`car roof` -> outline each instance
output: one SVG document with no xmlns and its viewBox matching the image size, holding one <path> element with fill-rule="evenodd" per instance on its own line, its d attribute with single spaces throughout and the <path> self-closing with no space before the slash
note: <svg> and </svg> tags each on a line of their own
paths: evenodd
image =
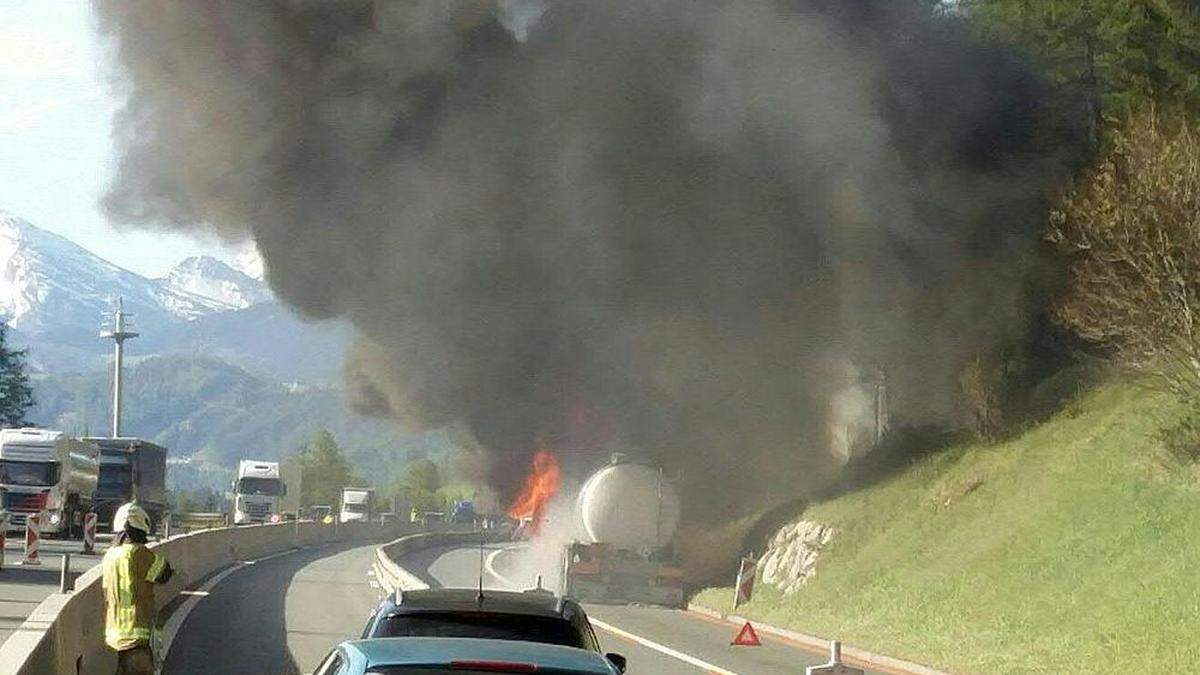
<svg viewBox="0 0 1200 675">
<path fill-rule="evenodd" d="M 364 669 L 392 665 L 397 666 L 446 665 L 453 661 L 489 661 L 511 663 L 532 663 L 542 672 L 564 671 L 612 675 L 615 671 L 605 657 L 595 652 L 572 647 L 525 641 L 471 638 L 435 637 L 397 637 L 348 641 L 341 644 L 351 662 L 361 665 Z"/>
<path fill-rule="evenodd" d="M 400 614 L 427 612 L 488 612 L 550 617 L 570 619 L 581 610 L 577 603 L 560 597 L 550 592 L 521 592 L 484 589 L 481 602 L 478 589 L 454 588 L 438 588 L 407 591 L 400 591 L 384 599 L 380 607 L 381 612 Z"/>
</svg>

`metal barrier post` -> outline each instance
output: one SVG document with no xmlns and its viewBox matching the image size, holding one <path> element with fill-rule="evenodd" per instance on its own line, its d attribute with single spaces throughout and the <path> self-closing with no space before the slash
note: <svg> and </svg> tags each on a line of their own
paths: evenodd
<svg viewBox="0 0 1200 675">
<path fill-rule="evenodd" d="M 60 574 L 60 580 L 59 593 L 66 593 L 74 590 L 74 579 L 70 568 L 71 558 L 71 553 L 63 553 L 62 560 L 62 566 Z"/>
<path fill-rule="evenodd" d="M 864 670 L 846 665 L 841 662 L 841 646 L 840 641 L 834 640 L 830 642 L 830 662 L 819 666 L 811 666 L 806 669 L 806 675 L 864 675 Z"/>
<path fill-rule="evenodd" d="M 5 555 L 5 551 L 7 532 L 9 521 L 9 515 L 7 511 L 8 510 L 0 509 L 0 571 L 3 570 Z"/>
</svg>

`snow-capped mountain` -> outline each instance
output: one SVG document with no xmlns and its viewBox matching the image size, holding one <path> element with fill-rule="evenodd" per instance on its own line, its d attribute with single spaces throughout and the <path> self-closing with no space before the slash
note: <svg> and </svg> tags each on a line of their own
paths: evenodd
<svg viewBox="0 0 1200 675">
<path fill-rule="evenodd" d="M 0 311 L 10 327 L 13 345 L 29 348 L 29 364 L 42 373 L 87 371 L 102 366 L 112 350 L 111 342 L 100 340 L 99 333 L 110 321 L 118 296 L 131 316 L 131 328 L 142 336 L 130 344 L 127 353 L 132 359 L 158 354 L 205 354 L 221 358 L 253 372 L 287 379 L 325 380 L 337 377 L 343 352 L 350 339 L 348 326 L 336 323 L 308 323 L 274 300 L 264 283 L 214 258 L 204 256 L 186 259 L 162 278 L 151 279 L 113 265 L 63 237 L 41 229 L 16 216 L 0 211 Z"/>
<path fill-rule="evenodd" d="M 165 306 L 171 307 L 178 315 L 191 319 L 210 312 L 246 308 L 272 299 L 272 295 L 262 282 L 213 257 L 199 256 L 186 259 L 173 268 L 168 275 L 158 280 L 161 284 L 160 297 Z M 197 314 L 196 309 L 189 301 L 194 298 L 202 298 L 209 306 Z M 182 304 L 177 303 L 180 298 L 185 299 Z"/>
<path fill-rule="evenodd" d="M 85 321 L 93 334 L 104 316 L 110 313 L 117 297 L 123 298 L 126 308 L 139 317 L 139 322 L 161 323 L 175 317 L 190 321 L 217 312 L 240 309 L 271 300 L 272 296 L 264 284 L 211 257 L 203 256 L 186 259 L 161 279 L 150 279 L 111 264 L 63 237 L 41 229 L 13 215 L 0 211 L 0 308 L 12 327 L 23 332 L 37 334 L 51 327 L 62 328 L 64 318 L 70 323 Z"/>
</svg>

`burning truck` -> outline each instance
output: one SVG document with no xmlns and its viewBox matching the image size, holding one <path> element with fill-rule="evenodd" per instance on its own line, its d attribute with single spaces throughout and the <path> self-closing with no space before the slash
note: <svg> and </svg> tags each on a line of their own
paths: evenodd
<svg viewBox="0 0 1200 675">
<path fill-rule="evenodd" d="M 648 603 L 679 607 L 683 605 L 683 572 L 675 562 L 671 542 L 680 518 L 680 501 L 674 484 L 665 478 L 661 468 L 653 464 L 637 462 L 617 452 L 608 464 L 591 475 L 582 486 L 574 508 L 584 537 L 566 544 L 563 564 L 563 595 L 585 602 L 618 603 Z"/>
</svg>

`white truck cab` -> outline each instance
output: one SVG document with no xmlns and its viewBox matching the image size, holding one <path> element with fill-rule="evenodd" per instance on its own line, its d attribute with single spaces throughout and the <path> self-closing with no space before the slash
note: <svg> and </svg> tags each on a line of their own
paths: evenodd
<svg viewBox="0 0 1200 675">
<path fill-rule="evenodd" d="M 282 481 L 279 463 L 259 460 L 240 460 L 237 477 L 233 485 L 234 499 L 233 521 L 236 525 L 282 521 L 282 516 L 283 499 L 287 492 L 287 485 Z"/>
<path fill-rule="evenodd" d="M 342 501 L 338 521 L 344 523 L 354 521 L 369 521 L 372 515 L 374 490 L 370 488 L 344 488 L 342 492 Z"/>
</svg>

